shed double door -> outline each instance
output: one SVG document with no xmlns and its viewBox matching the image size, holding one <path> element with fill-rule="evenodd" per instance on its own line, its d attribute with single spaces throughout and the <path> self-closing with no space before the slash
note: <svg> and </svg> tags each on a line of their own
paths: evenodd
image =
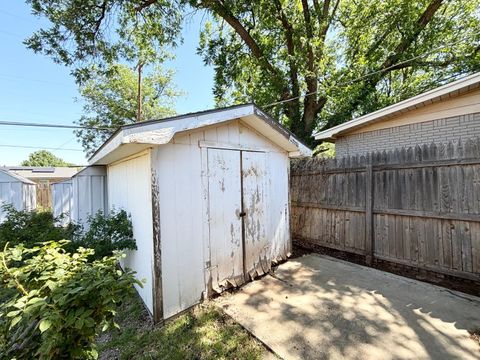
<svg viewBox="0 0 480 360">
<path fill-rule="evenodd" d="M 240 285 L 258 273 L 266 271 L 269 246 L 266 237 L 265 225 L 266 171 L 266 160 L 264 152 L 218 149 L 208 148 L 208 181 L 209 213 L 210 265 L 211 285 L 214 291 L 221 291 L 226 288 Z"/>
</svg>

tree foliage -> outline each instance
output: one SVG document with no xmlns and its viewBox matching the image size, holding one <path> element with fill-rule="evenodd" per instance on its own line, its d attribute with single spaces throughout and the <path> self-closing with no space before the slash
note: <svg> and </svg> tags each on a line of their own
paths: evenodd
<svg viewBox="0 0 480 360">
<path fill-rule="evenodd" d="M 28 159 L 22 162 L 21 165 L 23 166 L 46 167 L 61 167 L 72 166 L 68 163 L 62 159 L 56 156 L 52 153 L 46 150 L 40 150 L 34 152 L 29 155 Z"/>
<path fill-rule="evenodd" d="M 147 30 L 141 39 L 142 47 L 177 42 L 180 25 L 180 14 L 191 8 L 204 10 L 213 15 L 213 21 L 207 22 L 199 43 L 199 50 L 207 64 L 213 65 L 215 70 L 214 94 L 218 105 L 235 102 L 255 101 L 288 126 L 298 135 L 311 143 L 311 131 L 317 128 L 330 127 L 353 117 L 365 113 L 480 69 L 479 0 L 260 0 L 256 1 L 208 0 L 184 0 L 172 1 L 138 0 L 127 2 L 117 0 L 88 2 L 92 6 L 85 6 L 81 0 L 30 0 L 36 13 L 47 17 L 53 25 L 36 33 L 26 44 L 33 49 L 53 56 L 56 61 L 71 64 L 91 58 L 113 59 L 122 54 L 129 40 L 128 31 L 138 19 L 147 19 L 142 24 Z M 115 45 L 107 41 L 108 23 L 106 15 L 117 16 Z"/>
<path fill-rule="evenodd" d="M 70 254 L 62 248 L 69 242 L 47 242 L 32 248 L 26 248 L 22 245 L 4 249 L 0 254 L 0 277 L 2 286 L 13 291 L 8 302 L 1 305 L 0 327 L 4 340 L 0 345 L 0 359 L 57 359 L 61 358 L 72 359 L 92 359 L 98 356 L 95 347 L 95 339 L 99 332 L 115 325 L 114 318 L 116 308 L 133 290 L 132 283 L 140 284 L 131 271 L 121 272 L 117 266 L 119 254 L 91 262 L 87 260 L 95 252 L 90 249 L 79 248 L 77 252 Z"/>
<path fill-rule="evenodd" d="M 80 92 L 84 104 L 83 109 L 83 114 L 77 124 L 87 128 L 77 130 L 76 134 L 79 138 L 86 153 L 90 155 L 120 126 L 137 122 L 137 87 L 138 78 L 136 73 L 130 68 L 124 65 L 116 64 L 108 66 L 104 71 L 97 67 L 90 67 L 90 76 L 80 87 Z M 153 67 L 152 71 L 142 79 L 140 100 L 142 105 L 141 120 L 157 119 L 175 114 L 173 100 L 181 94 L 172 86 L 173 71 L 163 71 L 158 65 Z M 108 130 L 100 131 L 93 128 L 102 128 Z"/>
</svg>

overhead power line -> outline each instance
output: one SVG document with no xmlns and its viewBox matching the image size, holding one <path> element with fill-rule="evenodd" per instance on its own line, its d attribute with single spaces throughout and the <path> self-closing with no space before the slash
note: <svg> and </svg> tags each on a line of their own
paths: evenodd
<svg viewBox="0 0 480 360">
<path fill-rule="evenodd" d="M 83 129 L 103 131 L 113 131 L 117 129 L 113 127 L 93 127 L 74 125 L 57 124 L 39 123 L 22 122 L 8 121 L 0 121 L 0 125 L 11 126 L 35 127 L 51 128 L 72 129 Z"/>
<path fill-rule="evenodd" d="M 84 151 L 80 149 L 66 148 L 60 148 L 42 147 L 17 145 L 4 144 L 0 144 L 0 147 L 17 148 L 37 149 L 42 150 L 50 150 L 73 151 L 77 151 L 81 152 Z"/>
<path fill-rule="evenodd" d="M 461 43 L 471 39 L 470 37 L 466 37 L 451 43 L 440 46 L 432 50 L 419 55 L 404 61 L 399 62 L 388 67 L 380 70 L 373 71 L 355 79 L 346 82 L 332 85 L 335 87 L 341 87 L 346 86 L 364 79 L 377 74 L 381 73 L 396 67 L 403 65 L 421 58 L 436 52 L 441 49 Z M 297 100 L 301 98 L 317 94 L 321 91 L 319 90 L 312 92 L 302 95 L 278 101 L 262 106 L 263 108 L 267 108 L 273 106 Z M 473 36 L 480 35 L 480 32 L 473 34 Z"/>
</svg>

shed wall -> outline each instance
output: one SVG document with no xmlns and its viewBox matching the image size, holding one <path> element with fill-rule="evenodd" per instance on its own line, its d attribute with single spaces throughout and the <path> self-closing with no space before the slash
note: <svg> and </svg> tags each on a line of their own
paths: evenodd
<svg viewBox="0 0 480 360">
<path fill-rule="evenodd" d="M 152 294 L 153 286 L 152 270 L 153 266 L 153 239 L 151 189 L 151 176 L 150 153 L 148 151 L 136 155 L 123 161 L 112 164 L 107 168 L 108 190 L 108 200 L 109 208 L 122 209 L 126 210 L 131 216 L 134 235 L 137 245 L 138 250 L 127 252 L 127 256 L 122 265 L 124 267 L 130 268 L 136 271 L 136 277 L 140 280 L 145 280 L 143 288 L 136 286 L 138 292 L 150 312 L 153 313 L 153 298 Z"/>
<path fill-rule="evenodd" d="M 339 137 L 335 142 L 336 155 L 338 158 L 342 157 L 368 153 L 373 151 L 392 150 L 403 147 L 412 147 L 426 143 L 446 143 L 460 139 L 464 140 L 480 136 L 480 113 L 469 114 L 398 126 L 363 132 Z M 384 124 L 390 124 L 386 120 Z"/>
<path fill-rule="evenodd" d="M 7 204 L 12 204 L 16 210 L 25 210 L 30 211 L 35 209 L 36 205 L 36 189 L 34 184 L 30 184 L 24 183 L 15 178 L 10 176 L 4 172 L 0 172 L 0 206 Z M 4 221 L 5 217 L 4 211 L 0 207 L 0 222 Z"/>
<path fill-rule="evenodd" d="M 206 158 L 206 147 L 200 147 L 198 142 L 209 142 L 210 146 L 215 143 L 234 147 L 248 147 L 262 149 L 266 154 L 266 201 L 268 212 L 266 220 L 266 237 L 270 243 L 269 252 L 271 260 L 275 261 L 285 258 L 290 250 L 290 242 L 288 204 L 288 176 L 289 162 L 287 154 L 262 136 L 239 121 L 234 121 L 220 126 L 208 127 L 198 131 L 177 135 L 170 144 L 152 149 L 152 166 L 158 178 L 159 190 L 161 243 L 164 316 L 167 318 L 198 303 L 204 293 L 209 291 L 210 252 L 216 250 L 209 247 L 208 196 Z"/>
<path fill-rule="evenodd" d="M 53 213 L 56 218 L 63 214 L 64 216 L 62 221 L 63 225 L 67 224 L 71 219 L 71 214 L 73 206 L 73 184 L 71 180 L 52 184 L 51 186 L 52 202 Z"/>
<path fill-rule="evenodd" d="M 73 200 L 72 204 L 71 217 L 73 221 L 84 225 L 89 216 L 101 211 L 105 213 L 108 211 L 107 202 L 107 183 L 105 170 L 101 171 L 89 171 L 82 172 L 72 178 L 73 190 Z"/>
</svg>

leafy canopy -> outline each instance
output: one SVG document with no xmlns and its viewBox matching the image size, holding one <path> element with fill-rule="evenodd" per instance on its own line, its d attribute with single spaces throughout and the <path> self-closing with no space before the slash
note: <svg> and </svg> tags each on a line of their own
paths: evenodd
<svg viewBox="0 0 480 360">
<path fill-rule="evenodd" d="M 68 163 L 62 159 L 56 156 L 52 153 L 46 150 L 40 150 L 30 154 L 27 160 L 24 161 L 20 164 L 23 166 L 47 167 L 61 167 L 72 166 Z"/>
<path fill-rule="evenodd" d="M 212 15 L 212 20 L 206 22 L 199 44 L 199 51 L 206 63 L 215 66 L 214 93 L 218 105 L 235 102 L 255 101 L 278 118 L 306 141 L 312 143 L 311 133 L 314 129 L 336 125 L 358 115 L 371 111 L 480 69 L 480 12 L 480 0 L 260 0 L 256 1 L 208 0 L 135 0 L 131 1 L 109 0 L 84 1 L 78 0 L 29 0 L 35 13 L 47 17 L 52 23 L 51 27 L 36 32 L 26 43 L 33 50 L 52 56 L 54 60 L 69 65 L 76 64 L 77 68 L 85 61 L 111 61 L 123 57 L 131 57 L 127 48 L 136 40 L 142 48 L 150 49 L 156 46 L 175 45 L 178 39 L 182 15 L 191 9 L 203 10 Z"/>
<path fill-rule="evenodd" d="M 90 76 L 80 87 L 80 93 L 84 102 L 83 114 L 77 124 L 88 128 L 75 131 L 80 140 L 86 153 L 90 155 L 120 126 L 137 122 L 137 104 L 138 78 L 136 72 L 127 66 L 119 64 L 109 65 L 104 71 L 97 67 L 90 67 Z M 143 76 L 141 88 L 141 120 L 157 119 L 175 114 L 173 100 L 181 94 L 172 85 L 173 71 L 164 71 L 157 65 L 152 68 L 150 73 Z M 101 131 L 92 128 L 112 129 Z"/>
</svg>

